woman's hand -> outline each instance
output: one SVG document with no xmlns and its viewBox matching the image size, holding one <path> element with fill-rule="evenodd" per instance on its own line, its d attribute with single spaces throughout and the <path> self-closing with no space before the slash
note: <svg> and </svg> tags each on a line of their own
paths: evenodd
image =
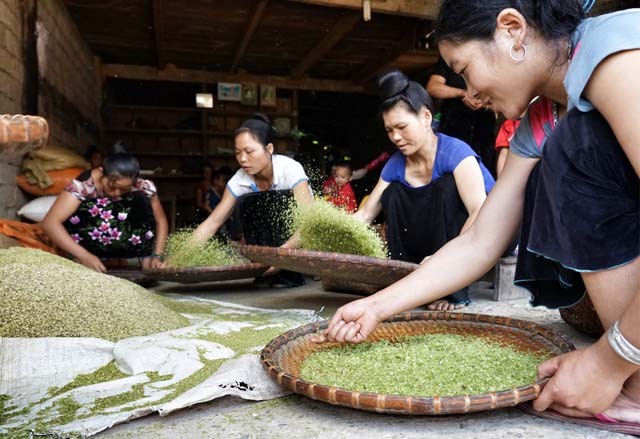
<svg viewBox="0 0 640 439">
<path fill-rule="evenodd" d="M 141 264 L 143 269 L 156 269 L 165 268 L 165 264 L 164 264 L 159 256 L 153 256 L 142 259 L 142 264 Z"/>
<path fill-rule="evenodd" d="M 460 98 L 462 98 L 462 102 L 470 109 L 474 111 L 478 110 L 484 107 L 484 105 L 483 101 L 470 94 L 469 92 L 465 91 L 464 95 Z"/>
<path fill-rule="evenodd" d="M 78 261 L 83 265 L 98 272 L 103 273 L 107 272 L 106 268 L 100 259 L 94 255 L 88 252 L 87 252 L 78 257 Z"/>
<path fill-rule="evenodd" d="M 273 276 L 279 273 L 282 270 L 279 268 L 274 266 L 270 266 L 262 275 L 264 277 L 268 277 Z"/>
<path fill-rule="evenodd" d="M 382 317 L 373 309 L 365 299 L 360 299 L 345 305 L 339 308 L 331 320 L 327 329 L 320 335 L 314 336 L 311 340 L 316 343 L 331 342 L 335 341 L 338 342 L 359 343 L 365 340 L 375 329 L 378 324 L 382 321 Z"/>
<path fill-rule="evenodd" d="M 538 368 L 538 378 L 551 377 L 540 395 L 532 404 L 535 409 L 541 411 L 549 408 L 569 416 L 588 417 L 601 413 L 610 406 L 620 393 L 624 383 L 629 374 L 624 367 L 620 367 L 615 363 L 620 360 L 607 344 L 606 338 L 602 338 L 595 344 L 585 349 L 570 352 L 553 358 L 542 363 Z"/>
</svg>

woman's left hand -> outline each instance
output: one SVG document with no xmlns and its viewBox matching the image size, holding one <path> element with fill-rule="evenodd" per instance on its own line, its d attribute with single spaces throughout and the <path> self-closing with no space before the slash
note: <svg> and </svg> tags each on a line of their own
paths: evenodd
<svg viewBox="0 0 640 439">
<path fill-rule="evenodd" d="M 273 266 L 269 267 L 262 275 L 264 277 L 274 276 L 275 275 L 281 271 L 281 269 L 277 267 Z"/>
<path fill-rule="evenodd" d="M 585 349 L 573 351 L 553 358 L 540 364 L 538 368 L 538 378 L 551 377 L 537 399 L 533 403 L 533 407 L 537 410 L 542 411 L 549 408 L 569 416 L 588 417 L 601 413 L 610 406 L 620 393 L 624 383 L 629 374 L 617 368 L 615 354 L 609 347 L 605 338 L 601 338 L 597 343 Z"/>
<path fill-rule="evenodd" d="M 156 256 L 152 256 L 150 257 L 144 258 L 142 261 L 142 268 L 145 269 L 154 269 L 165 268 L 165 263 L 164 265 L 160 257 Z"/>
</svg>

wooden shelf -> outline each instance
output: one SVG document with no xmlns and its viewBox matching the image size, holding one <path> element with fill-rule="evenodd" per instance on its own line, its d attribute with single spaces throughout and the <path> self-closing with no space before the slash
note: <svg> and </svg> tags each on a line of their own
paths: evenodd
<svg viewBox="0 0 640 439">
<path fill-rule="evenodd" d="M 108 132 L 113 133 L 133 134 L 152 135 L 186 135 L 190 136 L 197 135 L 202 135 L 226 137 L 232 136 L 233 132 L 217 131 L 187 130 L 168 129 L 109 129 Z"/>
<path fill-rule="evenodd" d="M 201 153 L 179 152 L 156 152 L 158 151 L 151 152 L 144 152 L 132 151 L 133 156 L 148 157 L 191 157 L 198 158 L 204 155 Z"/>
<path fill-rule="evenodd" d="M 249 117 L 257 112 L 261 112 L 272 118 L 283 117 L 294 117 L 294 112 L 274 112 L 264 108 L 256 110 L 247 110 L 246 112 L 234 111 L 226 111 L 225 109 L 217 108 L 181 107 L 150 106 L 140 105 L 134 105 L 112 104 L 108 108 L 131 111 L 159 111 L 182 112 L 188 113 L 191 112 L 202 112 L 213 115 L 236 117 Z"/>
<path fill-rule="evenodd" d="M 173 179 L 202 179 L 202 176 L 198 174 L 153 174 L 151 175 L 142 175 L 139 177 L 146 179 L 152 180 Z"/>
<path fill-rule="evenodd" d="M 196 158 L 210 157 L 217 158 L 232 158 L 236 157 L 232 154 L 214 153 L 207 154 L 201 153 L 170 152 L 139 152 L 133 151 L 132 155 L 140 157 L 173 157 Z"/>
</svg>

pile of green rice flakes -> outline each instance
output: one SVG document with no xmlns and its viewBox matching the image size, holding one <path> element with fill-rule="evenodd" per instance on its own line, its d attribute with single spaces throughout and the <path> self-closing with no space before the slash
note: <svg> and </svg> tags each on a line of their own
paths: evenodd
<svg viewBox="0 0 640 439">
<path fill-rule="evenodd" d="M 16 247 L 0 251 L 0 337 L 95 337 L 114 341 L 134 336 L 141 336 L 187 326 L 189 321 L 168 307 L 170 301 L 126 280 L 99 273 L 64 258 L 38 250 Z"/>
<path fill-rule="evenodd" d="M 312 250 L 367 256 L 381 258 L 387 258 L 386 248 L 379 235 L 372 229 L 341 209 L 323 200 L 318 199 L 310 205 L 301 205 L 297 207 L 295 218 L 295 229 L 299 234 L 302 248 Z"/>
<path fill-rule="evenodd" d="M 193 229 L 182 229 L 172 234 L 168 237 L 165 255 L 166 260 L 169 265 L 177 268 L 233 265 L 247 263 L 248 261 L 238 254 L 234 248 L 218 239 L 214 237 L 203 243 L 194 242 L 191 240 Z"/>
<path fill-rule="evenodd" d="M 524 353 L 480 337 L 451 334 L 429 334 L 402 338 L 394 342 L 385 341 L 368 342 L 357 345 L 345 345 L 321 350 L 313 353 L 302 364 L 301 377 L 307 381 L 354 391 L 379 393 L 388 395 L 429 396 L 437 395 L 444 396 L 469 395 L 509 389 L 534 383 L 538 364 L 549 357 L 544 353 Z"/>
</svg>

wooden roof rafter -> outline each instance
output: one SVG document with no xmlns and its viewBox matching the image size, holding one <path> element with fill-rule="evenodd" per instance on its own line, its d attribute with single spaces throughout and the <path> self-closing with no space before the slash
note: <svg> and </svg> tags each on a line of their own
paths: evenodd
<svg viewBox="0 0 640 439">
<path fill-rule="evenodd" d="M 157 66 L 162 68 L 166 63 L 164 55 L 164 22 L 163 18 L 164 14 L 163 4 L 163 0 L 152 0 L 151 8 L 152 10 L 152 18 L 154 37 L 154 42 Z"/>
<path fill-rule="evenodd" d="M 374 79 L 379 75 L 387 70 L 405 53 L 413 49 L 414 45 L 414 30 L 408 29 L 403 34 L 401 38 L 391 44 L 384 50 L 372 56 L 368 62 L 361 68 L 353 80 L 364 84 Z M 388 60 L 382 63 L 381 60 Z"/>
<path fill-rule="evenodd" d="M 249 43 L 263 15 L 269 0 L 259 0 L 249 17 L 246 28 L 235 52 L 229 71 L 233 73 L 237 70 L 240 62 L 245 53 Z"/>
<path fill-rule="evenodd" d="M 291 70 L 290 75 L 291 79 L 298 79 L 304 76 L 304 74 L 323 58 L 326 54 L 348 34 L 361 19 L 360 15 L 354 14 L 347 14 L 340 18 L 332 28 L 327 32 L 325 37 L 312 49 L 309 52 L 307 56 L 303 59 Z"/>
<path fill-rule="evenodd" d="M 440 6 L 440 0 L 371 0 L 371 12 L 394 15 L 399 15 L 432 20 L 436 17 Z M 363 0 L 290 0 L 296 2 L 321 6 L 363 10 Z"/>
<path fill-rule="evenodd" d="M 162 81 L 192 83 L 211 84 L 219 82 L 267 83 L 280 88 L 295 90 L 310 90 L 349 93 L 367 93 L 371 92 L 365 85 L 343 80 L 322 79 L 308 78 L 293 79 L 289 77 L 273 75 L 260 75 L 243 73 L 218 72 L 203 70 L 185 69 L 168 66 L 163 69 L 148 66 L 117 64 L 103 64 L 102 69 L 103 77 L 108 78 L 130 79 L 146 81 Z"/>
</svg>

